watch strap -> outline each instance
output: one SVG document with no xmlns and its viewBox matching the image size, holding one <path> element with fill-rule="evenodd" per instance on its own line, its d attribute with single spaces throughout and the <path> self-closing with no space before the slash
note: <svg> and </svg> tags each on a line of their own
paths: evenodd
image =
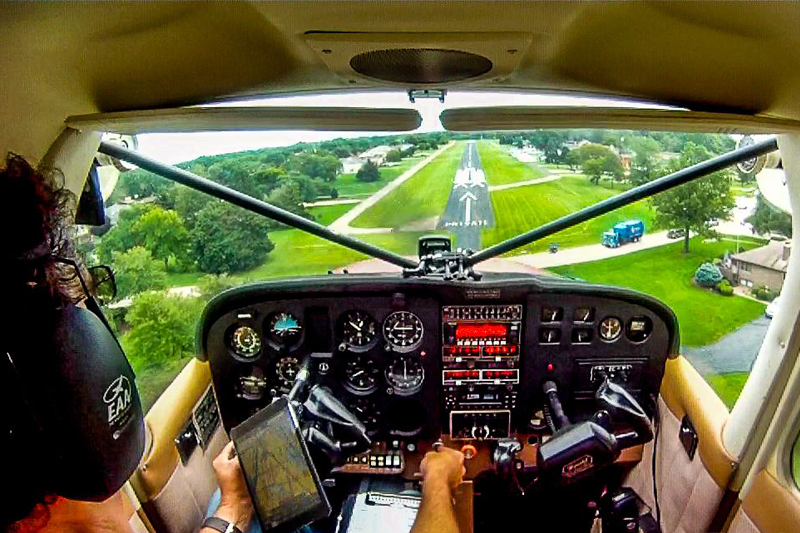
<svg viewBox="0 0 800 533">
<path fill-rule="evenodd" d="M 205 527 L 213 529 L 221 533 L 242 533 L 240 529 L 233 524 L 221 518 L 212 516 L 205 519 L 202 527 L 205 528 Z"/>
</svg>

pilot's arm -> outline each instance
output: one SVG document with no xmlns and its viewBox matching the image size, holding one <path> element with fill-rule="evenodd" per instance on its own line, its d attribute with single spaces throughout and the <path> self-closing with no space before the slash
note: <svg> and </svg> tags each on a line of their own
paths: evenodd
<svg viewBox="0 0 800 533">
<path fill-rule="evenodd" d="M 235 525 L 241 532 L 246 532 L 253 517 L 254 510 L 238 458 L 233 451 L 233 443 L 231 440 L 225 447 L 219 455 L 213 462 L 213 467 L 219 484 L 221 495 L 220 504 L 213 516 L 220 518 L 231 524 Z M 207 527 L 200 529 L 200 533 L 218 533 L 214 529 Z"/>
<path fill-rule="evenodd" d="M 461 483 L 465 470 L 463 453 L 446 447 L 441 447 L 438 452 L 431 452 L 427 453 L 421 464 L 420 468 L 423 478 L 423 493 L 422 502 L 414 524 L 410 533 L 458 533 L 458 527 L 455 514 L 453 500 L 453 490 Z"/>
</svg>

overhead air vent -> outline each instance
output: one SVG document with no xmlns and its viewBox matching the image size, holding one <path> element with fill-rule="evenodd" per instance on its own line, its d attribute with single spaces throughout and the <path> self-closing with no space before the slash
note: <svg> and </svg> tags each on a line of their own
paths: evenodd
<svg viewBox="0 0 800 533">
<path fill-rule="evenodd" d="M 328 68 L 337 74 L 350 86 L 377 87 L 388 85 L 407 87 L 440 89 L 452 86 L 477 84 L 491 86 L 505 82 L 525 56 L 531 41 L 531 35 L 520 33 L 387 33 L 310 31 L 305 34 L 306 42 Z"/>
<path fill-rule="evenodd" d="M 356 55 L 350 61 L 350 66 L 357 72 L 365 76 L 391 82 L 418 84 L 437 84 L 457 82 L 480 76 L 490 71 L 493 65 L 489 59 L 477 54 L 456 50 L 428 48 L 400 48 L 369 51 Z"/>
</svg>

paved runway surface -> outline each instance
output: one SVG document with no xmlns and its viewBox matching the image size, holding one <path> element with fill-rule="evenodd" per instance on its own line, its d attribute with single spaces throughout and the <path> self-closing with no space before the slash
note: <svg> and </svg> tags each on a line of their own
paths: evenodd
<svg viewBox="0 0 800 533">
<path fill-rule="evenodd" d="M 471 140 L 464 149 L 460 166 L 455 175 L 452 189 L 444 213 L 437 224 L 437 229 L 447 229 L 453 231 L 457 237 L 456 247 L 465 249 L 480 250 L 481 246 L 481 229 L 494 227 L 494 216 L 485 176 L 475 142 Z"/>
</svg>

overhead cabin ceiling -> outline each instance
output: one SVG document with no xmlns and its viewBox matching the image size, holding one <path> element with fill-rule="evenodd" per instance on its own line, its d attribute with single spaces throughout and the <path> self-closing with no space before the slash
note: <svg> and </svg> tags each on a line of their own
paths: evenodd
<svg viewBox="0 0 800 533">
<path fill-rule="evenodd" d="M 774 118 L 800 120 L 800 32 L 796 32 L 800 3 L 784 2 L 721 3 L 711 2 L 491 2 L 328 1 L 322 2 L 191 3 L 187 2 L 110 3 L 106 2 L 2 2 L 0 9 L 3 30 L 0 34 L 0 122 L 0 150 L 13 150 L 37 160 L 61 130 L 66 116 L 193 105 L 238 97 L 332 90 L 365 90 L 430 86 L 455 89 L 548 91 L 615 96 L 675 105 L 695 110 L 765 115 Z M 461 68 L 458 59 L 472 53 L 469 66 Z"/>
</svg>

